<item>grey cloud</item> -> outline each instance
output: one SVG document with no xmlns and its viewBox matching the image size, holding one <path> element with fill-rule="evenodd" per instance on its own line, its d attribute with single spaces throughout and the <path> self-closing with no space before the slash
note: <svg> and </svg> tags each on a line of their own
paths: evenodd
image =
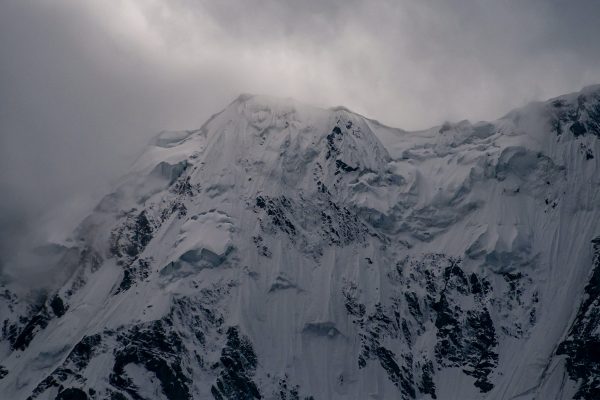
<svg viewBox="0 0 600 400">
<path fill-rule="evenodd" d="M 0 6 L 0 259 L 7 263 L 20 241 L 30 242 L 31 232 L 62 233 L 70 228 L 106 189 L 112 179 L 123 171 L 150 137 L 162 129 L 195 128 L 243 91 L 295 98 L 322 106 L 343 105 L 388 124 L 408 129 L 425 128 L 451 119 L 492 119 L 528 102 L 580 89 L 584 85 L 600 82 L 599 3 L 595 1 L 478 1 L 474 0 L 432 1 L 352 1 L 196 0 L 47 1 L 4 0 Z"/>
</svg>

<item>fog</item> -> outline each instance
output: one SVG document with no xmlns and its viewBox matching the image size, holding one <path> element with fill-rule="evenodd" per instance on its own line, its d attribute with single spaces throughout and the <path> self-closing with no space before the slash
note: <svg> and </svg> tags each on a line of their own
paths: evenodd
<svg viewBox="0 0 600 400">
<path fill-rule="evenodd" d="M 22 272 L 28 279 L 36 274 L 37 263 L 22 261 L 32 243 L 62 240 L 142 150 L 145 143 L 160 130 L 195 128 L 242 92 L 291 97 L 321 106 L 341 105 L 387 124 L 407 129 L 426 128 L 446 121 L 494 119 L 533 100 L 550 98 L 600 81 L 600 2 L 594 1 L 366 1 L 309 1 L 301 2 L 266 0 L 233 1 L 151 0 L 28 1 L 8 0 L 0 2 L 0 266 Z"/>
</svg>

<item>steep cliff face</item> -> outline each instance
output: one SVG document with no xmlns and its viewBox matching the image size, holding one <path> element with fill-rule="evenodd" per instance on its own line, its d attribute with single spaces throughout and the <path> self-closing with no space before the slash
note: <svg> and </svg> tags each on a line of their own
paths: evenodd
<svg viewBox="0 0 600 400">
<path fill-rule="evenodd" d="M 7 283 L 0 299 L 2 326 L 0 392 L 14 399 L 401 399 L 591 399 L 599 397 L 600 336 L 598 244 L 600 232 L 600 178 L 597 173 L 600 150 L 600 87 L 521 108 L 494 122 L 447 124 L 413 133 L 390 128 L 341 108 L 322 110 L 288 100 L 242 95 L 198 130 L 161 133 L 112 193 L 106 196 L 74 234 L 76 245 L 65 251 L 60 263 L 74 272 L 58 291 L 33 300 L 15 295 Z"/>
</svg>

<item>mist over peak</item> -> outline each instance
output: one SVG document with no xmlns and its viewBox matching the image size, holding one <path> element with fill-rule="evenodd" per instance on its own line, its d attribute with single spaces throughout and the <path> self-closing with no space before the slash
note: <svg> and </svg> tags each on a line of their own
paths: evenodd
<svg viewBox="0 0 600 400">
<path fill-rule="evenodd" d="M 218 2 L 149 0 L 32 2 L 8 0 L 0 4 L 0 397 L 37 400 L 238 399 L 308 400 L 327 399 L 598 399 L 600 295 L 599 166 L 600 148 L 600 3 L 589 0 L 508 2 L 453 0 L 442 3 L 382 0 L 321 1 L 227 0 Z"/>
</svg>

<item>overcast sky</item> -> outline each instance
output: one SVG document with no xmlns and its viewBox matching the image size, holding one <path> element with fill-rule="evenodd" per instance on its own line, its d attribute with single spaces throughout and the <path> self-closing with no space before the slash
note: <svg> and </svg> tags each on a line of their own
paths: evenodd
<svg viewBox="0 0 600 400">
<path fill-rule="evenodd" d="M 583 86 L 600 82 L 600 1 L 517 0 L 385 1 L 165 0 L 0 0 L 0 263 L 31 230 L 61 228 L 48 222 L 48 213 L 56 220 L 79 219 L 91 200 L 105 193 L 109 180 L 122 172 L 148 139 L 162 129 L 196 128 L 243 91 L 293 98 L 323 106 L 341 105 L 387 124 L 407 129 L 426 128 L 446 121 L 492 119 L 528 102 L 578 90 Z"/>
</svg>

